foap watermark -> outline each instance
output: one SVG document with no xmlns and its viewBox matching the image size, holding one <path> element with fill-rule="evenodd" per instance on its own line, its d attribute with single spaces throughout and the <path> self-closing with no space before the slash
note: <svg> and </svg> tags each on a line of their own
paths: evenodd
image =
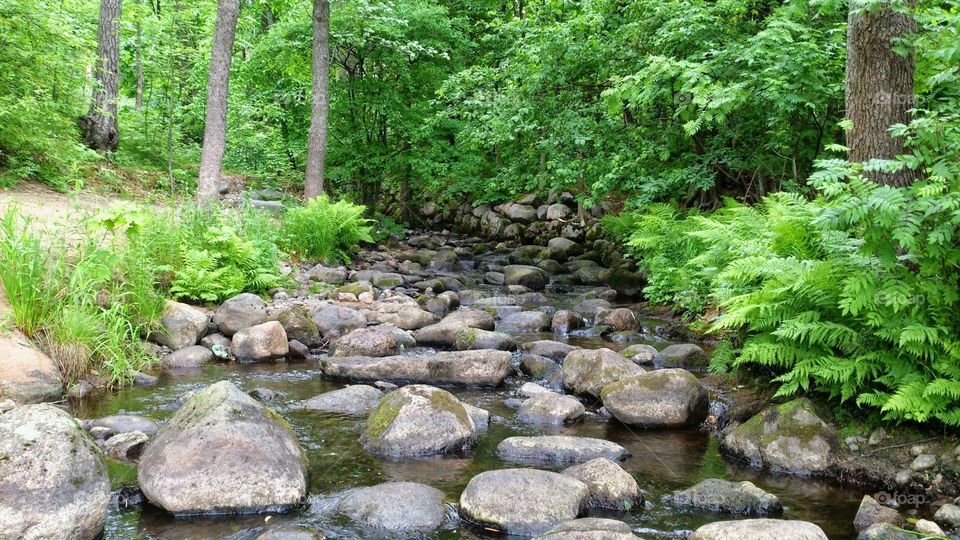
<svg viewBox="0 0 960 540">
<path fill-rule="evenodd" d="M 925 494 L 892 492 L 881 491 L 874 494 L 873 497 L 879 504 L 892 507 L 913 506 L 915 507 L 925 505 L 931 501 L 929 497 Z"/>
<path fill-rule="evenodd" d="M 686 92 L 678 92 L 674 94 L 674 101 L 675 105 L 682 106 L 688 105 L 692 103 L 693 99 L 693 94 Z"/>
<path fill-rule="evenodd" d="M 927 303 L 927 298 L 923 295 L 916 294 L 910 295 L 908 294 L 879 291 L 874 296 L 874 302 L 878 304 L 887 305 L 895 304 L 904 305 L 923 305 Z"/>
</svg>

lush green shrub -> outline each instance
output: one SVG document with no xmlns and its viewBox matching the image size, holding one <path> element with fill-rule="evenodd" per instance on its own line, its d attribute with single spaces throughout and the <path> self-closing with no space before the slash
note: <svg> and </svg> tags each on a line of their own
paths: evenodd
<svg viewBox="0 0 960 540">
<path fill-rule="evenodd" d="M 360 242 L 373 242 L 371 221 L 363 217 L 366 207 L 343 200 L 333 202 L 325 195 L 310 200 L 306 205 L 293 208 L 287 211 L 282 218 L 281 246 L 286 250 L 302 258 L 314 259 L 325 262 L 350 261 L 352 251 Z"/>
</svg>

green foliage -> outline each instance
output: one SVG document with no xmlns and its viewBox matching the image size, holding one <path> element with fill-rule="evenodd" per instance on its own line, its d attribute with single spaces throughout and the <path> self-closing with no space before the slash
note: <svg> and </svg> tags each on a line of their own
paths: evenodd
<svg viewBox="0 0 960 540">
<path fill-rule="evenodd" d="M 333 202 L 325 195 L 309 200 L 305 205 L 289 209 L 283 216 L 280 243 L 284 249 L 302 258 L 314 259 L 330 263 L 341 260 L 349 262 L 352 250 L 361 242 L 373 242 L 372 234 L 373 230 L 369 220 L 363 217 L 365 207 L 342 200 Z"/>
<path fill-rule="evenodd" d="M 13 325 L 34 339 L 61 365 L 62 371 L 70 382 L 95 369 L 114 383 L 126 381 L 132 370 L 142 369 L 149 361 L 141 345 L 145 329 L 159 317 L 164 299 L 156 292 L 154 273 L 129 249 L 130 243 L 118 227 L 108 226 L 93 216 L 83 216 L 72 225 L 45 227 L 22 216 L 17 209 L 9 209 L 0 225 L 0 274 L 11 308 Z"/>
</svg>

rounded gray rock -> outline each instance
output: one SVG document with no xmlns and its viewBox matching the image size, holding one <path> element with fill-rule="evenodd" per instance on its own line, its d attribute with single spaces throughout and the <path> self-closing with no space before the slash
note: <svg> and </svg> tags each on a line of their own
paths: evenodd
<svg viewBox="0 0 960 540">
<path fill-rule="evenodd" d="M 379 389 L 366 385 L 352 385 L 344 388 L 321 394 L 307 400 L 302 404 L 302 408 L 326 412 L 351 415 L 366 415 L 376 407 L 383 395 Z"/>
<path fill-rule="evenodd" d="M 630 511 L 644 506 L 644 498 L 636 481 L 631 475 L 616 463 L 606 458 L 597 458 L 581 464 L 565 469 L 562 474 L 577 479 L 588 486 L 590 494 L 587 502 L 588 506 L 611 509 L 619 511 Z"/>
<path fill-rule="evenodd" d="M 708 524 L 698 528 L 690 538 L 691 540 L 828 540 L 827 536 L 817 525 L 808 522 L 793 520 L 761 519 L 748 519 L 732 521 L 721 521 Z"/>
<path fill-rule="evenodd" d="M 517 414 L 517 419 L 522 422 L 534 424 L 566 424 L 573 423 L 581 419 L 585 413 L 585 407 L 576 398 L 551 392 L 545 391 L 529 398 L 522 404 Z"/>
<path fill-rule="evenodd" d="M 227 300 L 220 306 L 214 314 L 212 321 L 220 330 L 222 334 L 229 337 L 243 329 L 260 324 L 267 319 L 266 304 L 264 300 L 256 295 L 248 293 L 242 293 Z"/>
<path fill-rule="evenodd" d="M 433 530 L 443 525 L 446 518 L 443 495 L 439 490 L 427 485 L 409 482 L 389 482 L 380 485 L 353 490 L 338 504 L 338 511 L 346 515 L 358 523 L 376 529 L 397 532 L 412 532 Z"/>
<path fill-rule="evenodd" d="M 389 456 L 415 456 L 439 454 L 457 451 L 473 445 L 476 435 L 475 424 L 463 404 L 447 391 L 430 386 L 417 384 L 403 387 L 385 395 L 371 412 L 365 423 L 361 438 L 362 445 L 375 454 Z"/>
<path fill-rule="evenodd" d="M 706 391 L 700 382 L 690 372 L 680 369 L 665 369 L 650 372 L 634 377 L 609 384 L 602 389 L 601 396 L 604 406 L 613 416 L 625 424 L 648 428 L 678 428 L 698 425 L 706 418 L 709 406 L 709 399 Z"/>
<path fill-rule="evenodd" d="M 617 444 L 607 440 L 586 437 L 566 436 L 514 436 L 503 440 L 497 447 L 496 454 L 503 459 L 522 462 L 571 463 L 582 463 L 600 457 L 604 457 L 614 461 L 623 461 L 630 456 L 629 451 Z"/>
</svg>

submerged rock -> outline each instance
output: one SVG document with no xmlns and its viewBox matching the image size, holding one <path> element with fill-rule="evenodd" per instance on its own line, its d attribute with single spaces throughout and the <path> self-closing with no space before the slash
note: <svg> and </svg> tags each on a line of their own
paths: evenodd
<svg viewBox="0 0 960 540">
<path fill-rule="evenodd" d="M 827 474 L 835 464 L 839 443 L 835 430 L 816 415 L 812 403 L 806 399 L 797 399 L 787 403 L 770 407 L 728 432 L 721 440 L 721 450 L 745 461 L 753 468 L 767 468 L 776 472 L 800 475 L 816 475 Z"/>
<path fill-rule="evenodd" d="M 375 454 L 389 456 L 417 456 L 439 454 L 458 451 L 471 446 L 475 443 L 476 427 L 463 404 L 447 391 L 430 386 L 417 384 L 404 387 L 385 395 L 371 412 L 365 423 L 361 438 L 362 445 Z"/>
<path fill-rule="evenodd" d="M 443 352 L 430 355 L 393 356 L 378 358 L 361 357 L 329 358 L 322 360 L 322 368 L 325 375 L 333 378 L 360 381 L 393 381 L 435 384 L 450 384 L 488 386 L 498 386 L 506 377 L 511 366 L 512 355 L 505 351 L 481 350 L 479 351 Z"/>
<path fill-rule="evenodd" d="M 430 486 L 409 482 L 389 482 L 380 485 L 353 490 L 338 504 L 338 510 L 360 524 L 376 529 L 394 532 L 408 532 L 429 531 L 437 528 L 444 524 L 446 516 L 442 492 Z"/>
<path fill-rule="evenodd" d="M 878 523 L 864 530 L 857 536 L 857 540 L 918 540 L 917 536 L 889 523 Z"/>
<path fill-rule="evenodd" d="M 138 431 L 133 431 L 116 435 L 107 440 L 103 445 L 104 453 L 110 457 L 119 460 L 133 460 L 138 458 L 144 446 L 149 439 L 147 435 Z"/>
<path fill-rule="evenodd" d="M 604 518 L 582 518 L 565 522 L 551 529 L 541 536 L 537 537 L 533 540 L 633 540 L 637 538 L 633 533 L 629 525 L 623 522 Z"/>
<path fill-rule="evenodd" d="M 623 461 L 630 456 L 629 451 L 617 444 L 607 440 L 586 437 L 566 436 L 514 436 L 503 440 L 497 447 L 496 454 L 503 459 L 512 461 L 527 462 L 580 463 L 601 457 L 616 461 Z"/>
<path fill-rule="evenodd" d="M 827 536 L 817 525 L 808 522 L 792 520 L 762 519 L 747 519 L 732 521 L 721 521 L 708 524 L 698 528 L 690 538 L 691 540 L 828 540 Z"/>
<path fill-rule="evenodd" d="M 191 514 L 251 513 L 284 509 L 302 502 L 307 494 L 307 458 L 290 427 L 283 419 L 229 382 L 222 381 L 209 386 L 191 397 L 157 433 L 147 445 L 141 456 L 138 479 L 145 496 L 154 504 L 172 513 Z"/>
<path fill-rule="evenodd" d="M 159 428 L 158 424 L 154 421 L 146 417 L 135 415 L 113 415 L 91 420 L 86 424 L 91 428 L 101 428 L 105 438 L 109 438 L 118 434 L 133 432 L 141 432 L 149 436 L 155 434 Z"/>
<path fill-rule="evenodd" d="M 577 480 L 557 473 L 531 469 L 503 469 L 483 472 L 472 478 L 460 496 L 460 514 L 463 519 L 476 525 L 508 534 L 527 536 L 541 534 L 560 523 L 577 517 L 589 492 L 587 486 Z"/>
<path fill-rule="evenodd" d="M 707 479 L 688 489 L 675 492 L 671 498 L 675 505 L 694 507 L 716 512 L 745 515 L 760 516 L 776 516 L 781 514 L 783 510 L 782 504 L 777 497 L 757 487 L 749 481 L 733 482 L 720 479 Z"/>
<path fill-rule="evenodd" d="M 900 526 L 903 520 L 898 511 L 880 504 L 870 495 L 865 495 L 862 500 L 854 520 L 854 527 L 858 532 L 862 532 L 874 525 L 878 523 L 889 523 L 896 526 Z"/>
<path fill-rule="evenodd" d="M 616 463 L 606 458 L 597 458 L 581 464 L 565 469 L 562 474 L 575 478 L 588 486 L 590 494 L 587 502 L 587 506 L 611 509 L 619 511 L 628 511 L 644 507 L 644 498 L 636 481 L 631 475 Z"/>
<path fill-rule="evenodd" d="M 352 385 L 344 388 L 321 394 L 307 400 L 302 404 L 302 408 L 326 412 L 351 415 L 366 415 L 378 404 L 383 395 L 381 391 L 371 386 L 365 385 Z"/>
<path fill-rule="evenodd" d="M 110 499 L 110 484 L 105 463 L 98 448 L 78 422 L 66 412 L 50 405 L 23 405 L 0 416 L 0 539 L 47 539 L 92 540 L 99 537 L 104 527 Z"/>
<path fill-rule="evenodd" d="M 698 425 L 706 418 L 709 406 L 708 395 L 701 383 L 690 373 L 681 369 L 665 369 L 651 372 L 609 384 L 602 389 L 601 396 L 604 406 L 613 416 L 625 424 L 648 428 L 678 428 Z"/>
<path fill-rule="evenodd" d="M 563 364 L 563 382 L 566 389 L 578 394 L 586 394 L 595 397 L 600 397 L 602 389 L 609 384 L 645 373 L 643 369 L 610 349 L 587 350 L 581 349 L 570 352 L 566 357 Z"/>
</svg>

